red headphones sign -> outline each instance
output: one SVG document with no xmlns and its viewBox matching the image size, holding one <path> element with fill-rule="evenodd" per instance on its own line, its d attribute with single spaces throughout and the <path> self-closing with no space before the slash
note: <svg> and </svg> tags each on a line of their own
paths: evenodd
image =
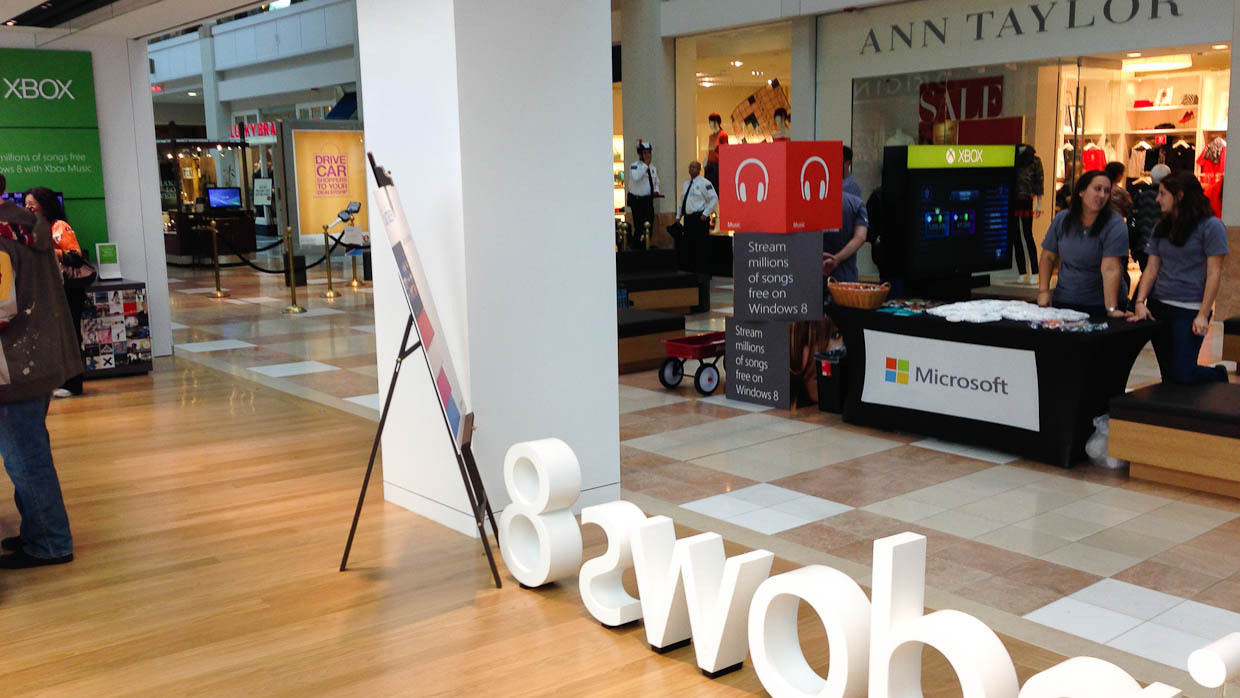
<svg viewBox="0 0 1240 698">
<path fill-rule="evenodd" d="M 782 141 L 771 143 L 720 146 L 720 179 L 719 186 L 721 229 L 739 232 L 783 233 L 837 229 L 841 224 L 842 144 L 837 141 Z"/>
</svg>

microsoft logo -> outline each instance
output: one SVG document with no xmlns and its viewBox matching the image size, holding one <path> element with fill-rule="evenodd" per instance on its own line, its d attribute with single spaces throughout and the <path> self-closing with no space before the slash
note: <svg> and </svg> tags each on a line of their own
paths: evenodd
<svg viewBox="0 0 1240 698">
<path fill-rule="evenodd" d="M 909 378 L 910 364 L 908 360 L 898 359 L 887 356 L 886 363 L 885 382 L 894 383 L 905 385 L 909 384 Z"/>
</svg>

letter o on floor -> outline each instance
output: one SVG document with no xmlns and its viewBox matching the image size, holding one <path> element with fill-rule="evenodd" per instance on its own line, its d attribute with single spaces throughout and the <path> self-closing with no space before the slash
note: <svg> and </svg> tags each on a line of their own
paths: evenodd
<svg viewBox="0 0 1240 698">
<path fill-rule="evenodd" d="M 864 698 L 868 688 L 870 602 L 859 586 L 844 573 L 829 567 L 814 565 L 772 577 L 760 585 L 750 606 L 749 625 L 749 645 L 753 665 L 764 688 L 775 698 Z M 825 680 L 809 665 L 801 648 L 797 626 L 798 606 L 802 599 L 813 608 L 825 627 L 830 651 L 830 664 Z"/>
</svg>

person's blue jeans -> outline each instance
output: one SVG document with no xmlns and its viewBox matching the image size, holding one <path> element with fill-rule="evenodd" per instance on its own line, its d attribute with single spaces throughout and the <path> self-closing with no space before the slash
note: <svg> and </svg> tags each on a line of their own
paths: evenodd
<svg viewBox="0 0 1240 698">
<path fill-rule="evenodd" d="M 0 457 L 15 489 L 14 497 L 21 520 L 19 534 L 26 554 L 40 558 L 54 558 L 66 556 L 74 551 L 69 523 L 52 457 L 46 419 L 50 395 L 25 401 L 0 404 Z"/>
<path fill-rule="evenodd" d="M 1149 309 L 1154 318 L 1165 322 L 1152 339 L 1163 381 L 1181 384 L 1197 384 L 1228 381 L 1226 368 L 1216 366 L 1210 367 L 1198 365 L 1197 360 L 1204 337 L 1195 334 L 1191 329 L 1198 311 L 1165 304 L 1156 300 L 1150 300 Z"/>
</svg>

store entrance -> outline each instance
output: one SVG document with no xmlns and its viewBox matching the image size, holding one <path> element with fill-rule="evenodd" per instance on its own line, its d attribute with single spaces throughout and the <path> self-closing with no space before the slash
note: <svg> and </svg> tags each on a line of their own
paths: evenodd
<svg viewBox="0 0 1240 698">
<path fill-rule="evenodd" d="M 1108 163 L 1121 163 L 1125 170 L 1119 184 L 1133 198 L 1153 186 L 1149 173 L 1157 165 L 1193 172 L 1200 180 L 1217 214 L 1221 215 L 1230 77 L 1230 45 L 1215 44 L 1082 56 L 859 79 L 854 81 L 852 136 L 855 175 L 867 197 L 880 183 L 883 146 L 912 144 L 1019 145 L 1018 160 L 1026 172 L 1015 193 L 1019 203 L 1011 241 L 1013 263 L 1010 271 L 991 274 L 991 282 L 1001 286 L 1035 288 L 1033 265 L 1054 213 L 1065 204 L 1075 180 L 1088 170 L 1103 170 Z M 859 256 L 863 274 L 880 275 L 865 247 Z M 1134 223 L 1130 210 L 1124 217 Z"/>
</svg>

